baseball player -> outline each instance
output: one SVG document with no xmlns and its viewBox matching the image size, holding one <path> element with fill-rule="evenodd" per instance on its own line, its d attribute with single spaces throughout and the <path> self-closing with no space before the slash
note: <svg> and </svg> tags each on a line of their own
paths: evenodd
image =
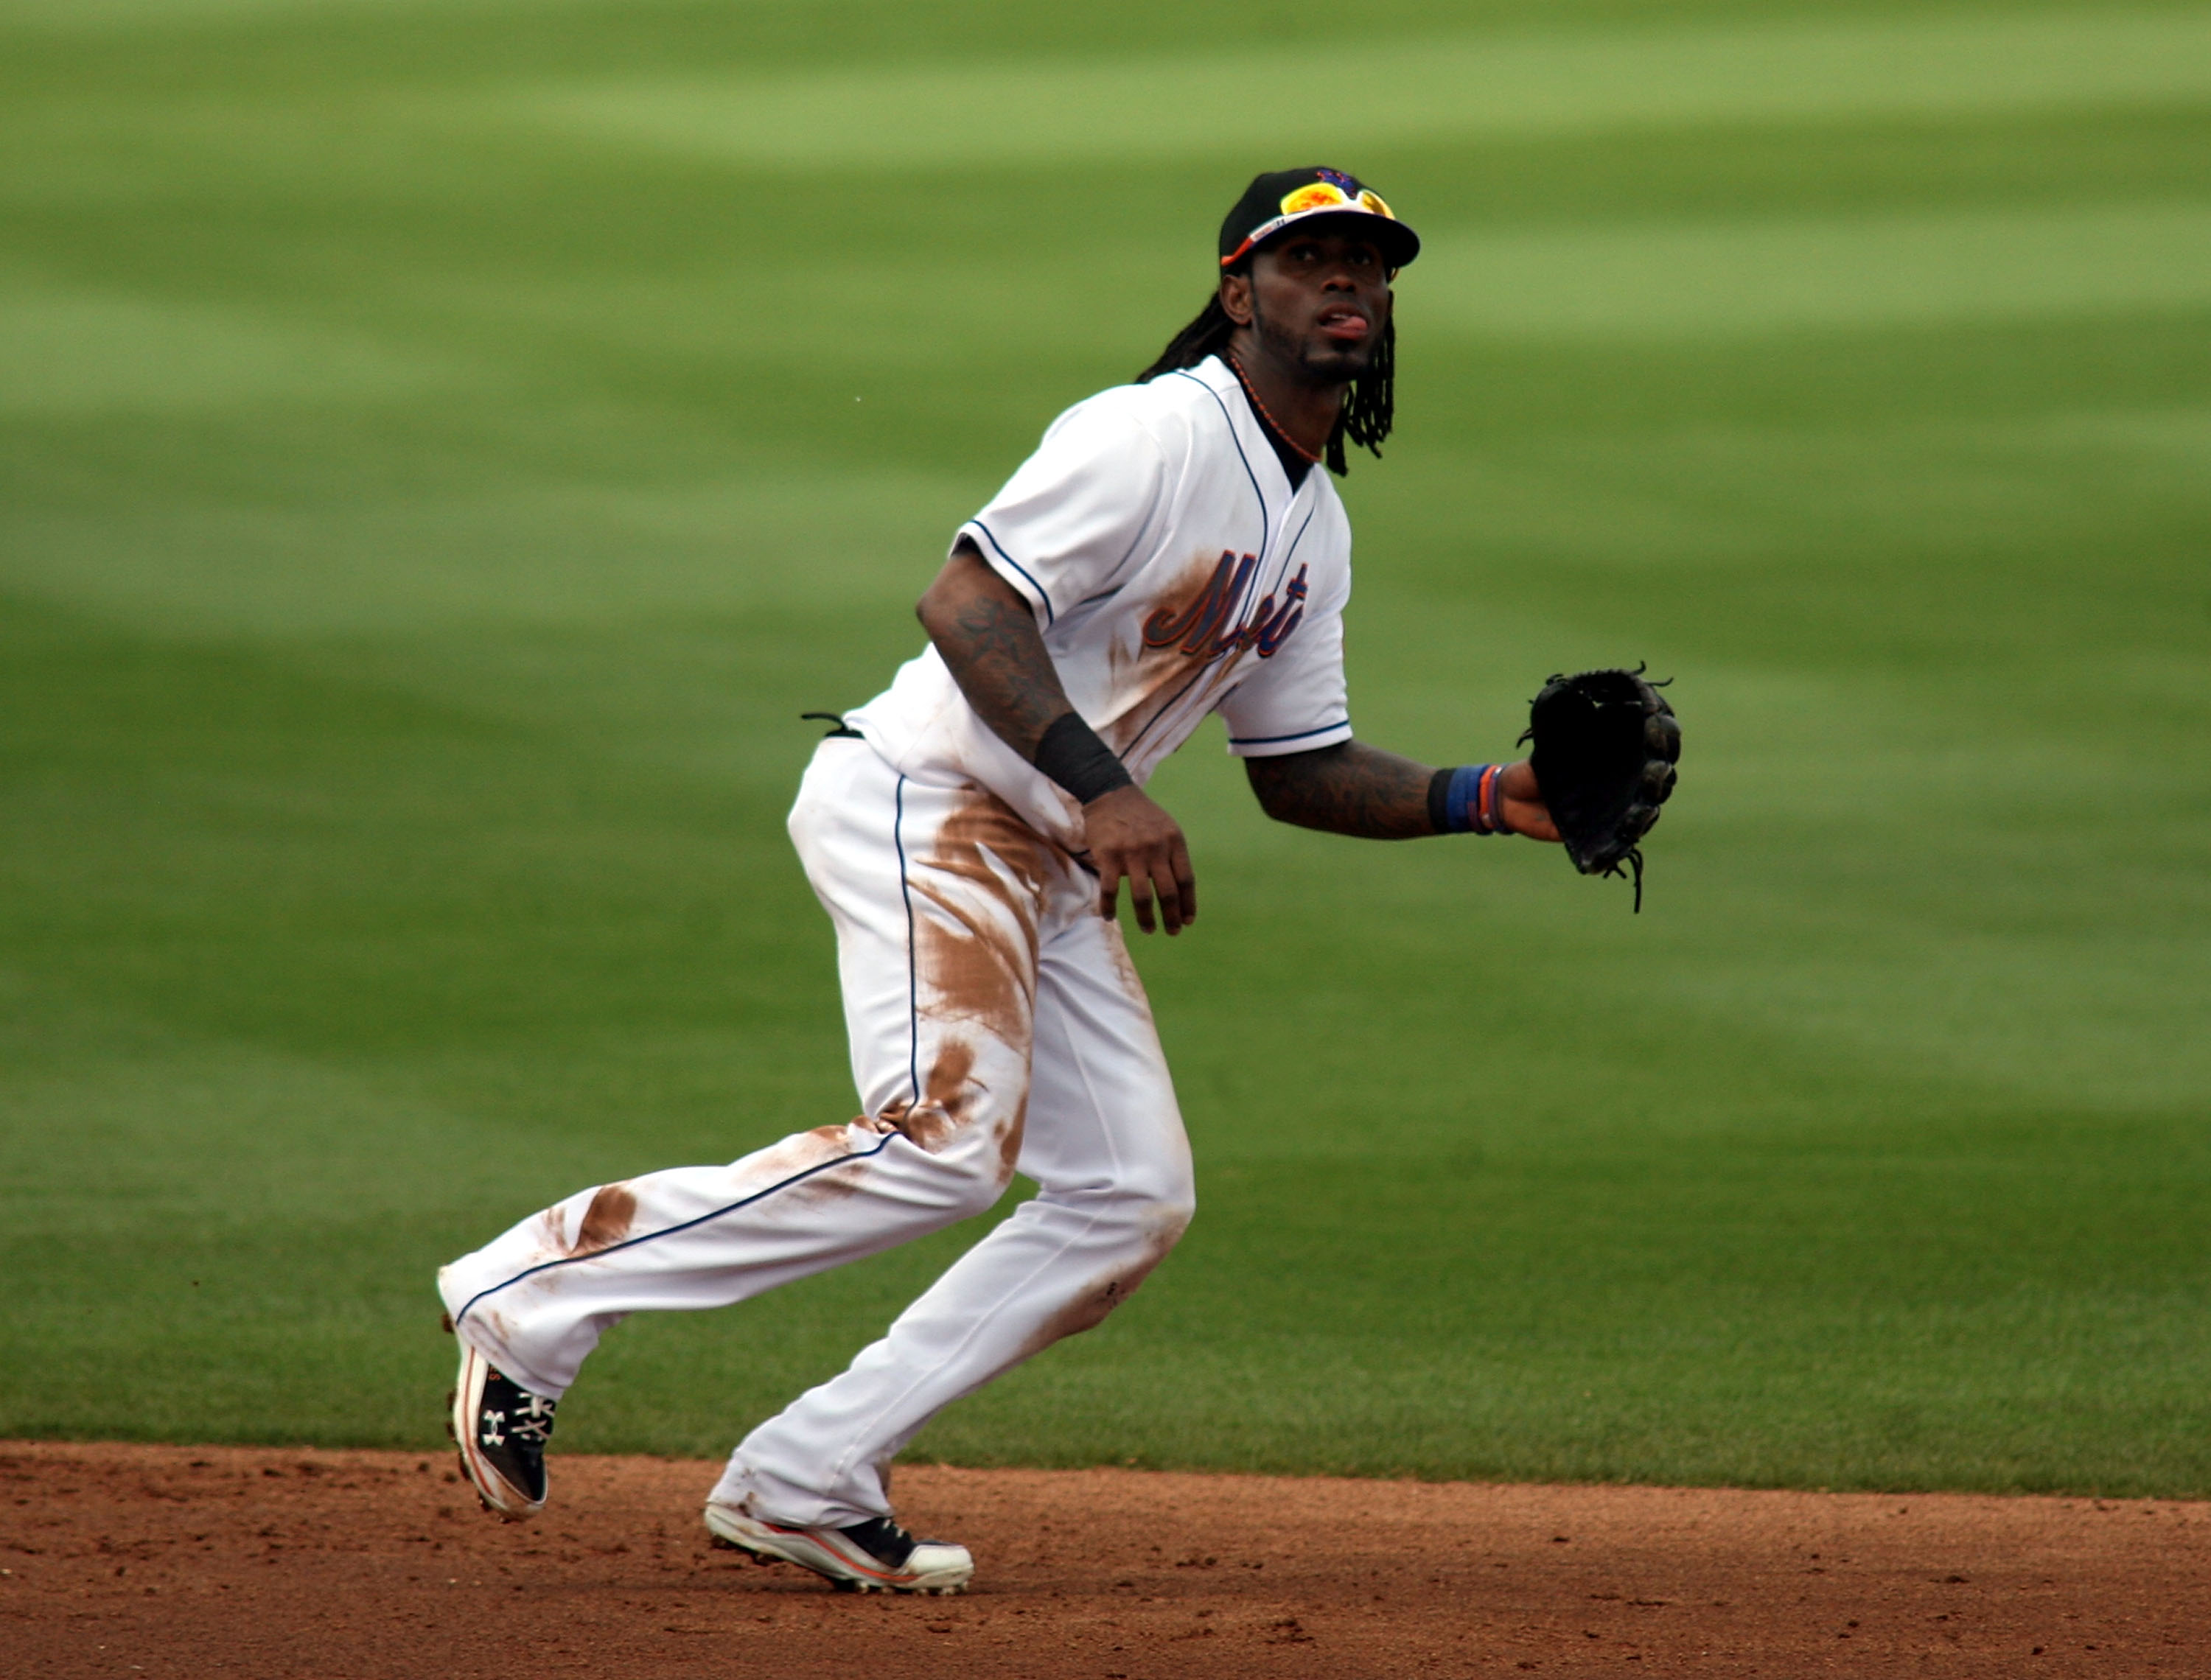
<svg viewBox="0 0 2211 1680">
<path fill-rule="evenodd" d="M 959 1260 L 840 1375 L 803 1395 L 738 1445 L 705 1507 L 716 1540 L 857 1589 L 956 1592 L 973 1573 L 966 1548 L 911 1536 L 892 1518 L 891 1462 L 936 1412 L 1061 1339 L 1098 1325 L 1169 1253 L 1193 1213 L 1191 1158 L 1159 1039 L 1115 914 L 1124 885 L 1139 928 L 1178 934 L 1197 917 L 1196 881 L 1183 831 L 1142 789 L 1152 771 L 1216 711 L 1263 807 L 1276 820 L 1376 839 L 1460 832 L 1557 837 L 1527 762 L 1433 769 L 1355 740 L 1347 707 L 1341 619 L 1350 591 L 1350 529 L 1330 474 L 1345 472 L 1347 443 L 1376 450 L 1392 424 L 1392 276 L 1416 257 L 1420 240 L 1374 191 L 1343 172 L 1311 167 L 1259 176 L 1223 222 L 1216 295 L 1136 384 L 1102 392 L 1062 414 L 999 494 L 962 528 L 918 610 L 932 644 L 817 747 L 788 824 L 809 880 L 833 921 L 859 1117 L 802 1133 L 725 1165 L 673 1169 L 577 1193 L 441 1270 L 439 1284 L 461 1352 L 451 1419 L 466 1475 L 493 1512 L 518 1520 L 542 1508 L 554 1409 L 604 1331 L 633 1311 L 723 1306 L 982 1213 L 1021 1172 L 1039 1189 Z"/>
</svg>

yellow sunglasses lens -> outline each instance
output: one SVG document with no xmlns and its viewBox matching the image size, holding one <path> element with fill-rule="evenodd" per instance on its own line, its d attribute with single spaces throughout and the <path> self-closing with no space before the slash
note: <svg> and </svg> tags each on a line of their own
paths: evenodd
<svg viewBox="0 0 2211 1680">
<path fill-rule="evenodd" d="M 1286 215 L 1293 215 L 1325 208 L 1347 208 L 1353 202 L 1342 190 L 1330 184 L 1314 183 L 1296 189 L 1281 200 L 1281 213 Z"/>
<path fill-rule="evenodd" d="M 1359 202 L 1361 207 L 1370 213 L 1395 221 L 1394 213 L 1380 196 L 1370 190 L 1361 190 Z"/>
</svg>

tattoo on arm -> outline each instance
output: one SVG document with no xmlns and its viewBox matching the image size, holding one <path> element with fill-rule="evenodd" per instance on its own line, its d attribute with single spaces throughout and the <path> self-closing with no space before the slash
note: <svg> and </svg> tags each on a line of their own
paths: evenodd
<svg viewBox="0 0 2211 1680">
<path fill-rule="evenodd" d="M 969 547 L 962 545 L 922 600 L 918 614 L 965 696 L 984 722 L 1024 758 L 1032 761 L 1046 728 L 1072 709 L 1027 603 Z"/>
<path fill-rule="evenodd" d="M 1277 821 L 1357 837 L 1401 839 L 1433 835 L 1427 795 L 1433 768 L 1353 740 L 1312 752 L 1245 759 L 1247 777 L 1264 811 Z"/>
</svg>

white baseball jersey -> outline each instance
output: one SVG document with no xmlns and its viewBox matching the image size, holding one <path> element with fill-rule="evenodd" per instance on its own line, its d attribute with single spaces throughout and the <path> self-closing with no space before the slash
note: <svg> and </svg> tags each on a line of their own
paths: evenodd
<svg viewBox="0 0 2211 1680">
<path fill-rule="evenodd" d="M 1223 713 L 1233 752 L 1250 756 L 1301 752 L 1350 739 L 1340 618 L 1351 587 L 1349 523 L 1327 472 L 1315 468 L 1293 488 L 1233 372 L 1215 357 L 1193 369 L 1099 394 L 1063 413 L 1000 493 L 959 532 L 1030 605 L 1072 705 L 1119 755 L 1139 785 L 1215 710 Z M 994 792 L 1045 836 L 1080 847 L 1080 807 L 996 735 L 969 705 L 934 646 L 901 668 L 890 688 L 847 718 L 894 769 L 924 784 L 979 783 Z"/>
</svg>

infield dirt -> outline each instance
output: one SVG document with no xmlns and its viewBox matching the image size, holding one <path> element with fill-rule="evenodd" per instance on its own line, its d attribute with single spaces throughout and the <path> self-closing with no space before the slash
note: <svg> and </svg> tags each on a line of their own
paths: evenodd
<svg viewBox="0 0 2211 1680">
<path fill-rule="evenodd" d="M 900 1470 L 900 1513 L 920 1531 L 967 1541 L 981 1559 L 976 1591 L 959 1599 L 881 1599 L 838 1595 L 796 1569 L 756 1568 L 706 1547 L 695 1513 L 714 1465 L 636 1458 L 557 1458 L 554 1506 L 534 1525 L 504 1526 L 482 1515 L 444 1458 L 410 1453 L 16 1443 L 0 1451 L 0 1614 L 9 1673 L 29 1676 L 651 1676 L 1164 1677 L 1542 1674 L 2184 1676 L 2211 1673 L 2211 1505 L 2176 1502 L 1233 1478 L 1122 1471 Z"/>
</svg>

